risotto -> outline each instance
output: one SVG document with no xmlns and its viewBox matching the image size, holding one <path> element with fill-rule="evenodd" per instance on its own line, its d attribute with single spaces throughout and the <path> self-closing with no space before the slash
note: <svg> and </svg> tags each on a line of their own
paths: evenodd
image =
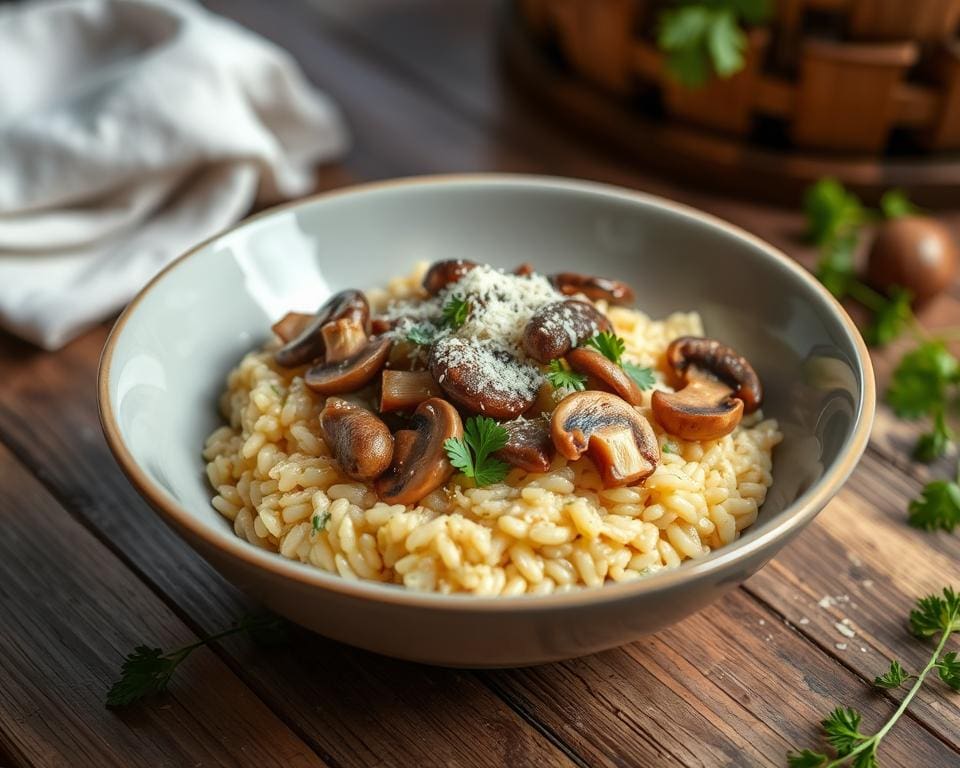
<svg viewBox="0 0 960 768">
<path fill-rule="evenodd" d="M 274 327 L 276 337 L 262 349 L 248 353 L 229 375 L 220 406 L 227 423 L 208 437 L 204 452 L 214 507 L 248 543 L 344 577 L 397 584 L 416 590 L 494 596 L 544 594 L 637 579 L 727 545 L 755 521 L 771 483 L 772 451 L 782 437 L 776 421 L 762 416 L 760 384 L 746 360 L 721 343 L 706 339 L 699 315 L 679 312 L 655 321 L 631 306 L 633 292 L 617 281 L 567 274 L 545 278 L 524 267 L 512 273 L 458 261 L 419 266 L 412 276 L 392 280 L 384 290 L 339 293 L 315 316 L 290 314 Z"/>
</svg>

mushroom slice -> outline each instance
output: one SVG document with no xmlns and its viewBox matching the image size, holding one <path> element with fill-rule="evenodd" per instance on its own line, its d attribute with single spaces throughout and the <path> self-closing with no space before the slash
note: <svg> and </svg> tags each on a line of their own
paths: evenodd
<svg viewBox="0 0 960 768">
<path fill-rule="evenodd" d="M 609 320 L 592 305 L 586 302 L 574 300 L 565 300 L 544 305 L 533 314 L 524 329 L 522 343 L 525 352 L 538 362 L 545 363 L 565 355 L 573 348 L 601 331 L 610 330 L 611 326 Z"/>
<path fill-rule="evenodd" d="M 447 401 L 437 398 L 432 398 L 420 404 L 413 415 L 411 428 L 396 432 L 392 462 L 385 472 L 374 482 L 374 488 L 383 501 L 390 504 L 414 504 L 447 481 L 455 471 L 447 456 L 444 446 L 446 439 L 463 437 L 463 425 L 457 410 Z"/>
<path fill-rule="evenodd" d="M 325 363 L 334 363 L 349 358 L 358 352 L 365 344 L 367 340 L 367 335 L 362 323 L 356 318 L 344 318 L 329 322 L 322 326 L 321 331 L 325 346 Z"/>
<path fill-rule="evenodd" d="M 569 296 L 581 294 L 594 301 L 603 300 L 615 305 L 625 305 L 634 304 L 635 296 L 633 289 L 622 281 L 570 272 L 552 274 L 549 279 L 555 288 L 561 293 Z"/>
<path fill-rule="evenodd" d="M 475 262 L 457 259 L 437 261 L 425 273 L 422 285 L 429 295 L 435 295 L 448 285 L 458 281 L 470 271 L 478 266 Z"/>
<path fill-rule="evenodd" d="M 414 371 L 385 369 L 382 375 L 381 394 L 379 411 L 383 413 L 414 408 L 424 401 L 434 397 L 440 397 L 442 393 L 429 371 Z"/>
<path fill-rule="evenodd" d="M 320 394 L 329 395 L 353 392 L 369 383 L 382 369 L 388 356 L 392 342 L 388 338 L 378 337 L 372 339 L 362 348 L 352 356 L 339 361 L 315 365 L 306 371 L 304 378 L 306 385 Z"/>
<path fill-rule="evenodd" d="M 365 331 L 369 331 L 369 306 L 363 292 L 351 289 L 338 292 L 329 298 L 321 307 L 311 321 L 302 328 L 301 332 L 275 352 L 276 364 L 286 367 L 297 367 L 323 358 L 326 348 L 322 330 L 323 326 L 332 321 L 343 319 L 352 319 L 359 323 Z"/>
<path fill-rule="evenodd" d="M 428 365 L 433 377 L 450 399 L 466 410 L 501 420 L 513 419 L 528 409 L 535 400 L 542 378 L 537 368 L 519 361 L 507 351 L 474 340 L 448 336 L 435 341 L 431 348 Z"/>
<path fill-rule="evenodd" d="M 383 473 L 391 463 L 393 452 L 393 438 L 386 424 L 370 411 L 340 398 L 330 397 L 319 415 L 320 427 L 327 445 L 345 473 L 355 480 L 370 481 Z"/>
<path fill-rule="evenodd" d="M 732 348 L 715 340 L 690 336 L 677 338 L 667 347 L 666 362 L 672 379 L 678 387 L 678 391 L 673 393 L 654 391 L 651 402 L 654 415 L 667 432 L 686 440 L 714 440 L 730 433 L 739 423 L 743 414 L 753 412 L 760 407 L 763 394 L 759 378 L 749 362 Z"/>
<path fill-rule="evenodd" d="M 555 450 L 551 437 L 549 420 L 539 417 L 532 419 L 521 419 L 502 423 L 508 434 L 507 444 L 493 455 L 511 465 L 532 472 L 545 472 L 549 470 Z"/>
<path fill-rule="evenodd" d="M 641 389 L 622 367 L 611 361 L 598 351 L 583 347 L 579 347 L 570 351 L 566 358 L 571 367 L 576 371 L 588 375 L 589 389 L 600 389 L 612 392 L 632 405 L 641 405 L 643 398 Z"/>
<path fill-rule="evenodd" d="M 298 336 L 313 319 L 315 317 L 309 314 L 296 312 L 288 312 L 279 320 L 270 327 L 273 333 L 285 343 Z"/>
<path fill-rule="evenodd" d="M 605 487 L 629 485 L 644 479 L 654 471 L 660 460 L 659 444 L 650 423 L 624 400 L 610 393 L 594 391 L 573 393 L 562 400 L 553 413 L 551 421 L 551 435 L 557 451 L 570 460 L 576 460 L 586 452 L 596 465 Z"/>
</svg>

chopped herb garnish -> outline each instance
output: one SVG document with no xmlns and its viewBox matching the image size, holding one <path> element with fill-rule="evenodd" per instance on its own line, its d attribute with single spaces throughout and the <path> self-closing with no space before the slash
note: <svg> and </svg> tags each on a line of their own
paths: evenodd
<svg viewBox="0 0 960 768">
<path fill-rule="evenodd" d="M 442 312 L 444 323 L 449 327 L 453 329 L 459 329 L 466 321 L 469 315 L 470 309 L 470 302 L 461 295 L 453 295 L 446 303 L 443 307 Z"/>
<path fill-rule="evenodd" d="M 563 359 L 555 359 L 550 362 L 548 371 L 546 375 L 550 383 L 556 390 L 582 391 L 586 388 L 587 376 L 571 370 Z"/>
<path fill-rule="evenodd" d="M 315 535 L 325 529 L 330 517 L 330 511 L 326 510 L 314 514 L 311 519 L 312 529 L 312 533 Z"/>
<path fill-rule="evenodd" d="M 620 366 L 622 357 L 625 351 L 625 343 L 623 339 L 609 331 L 603 331 L 587 340 L 583 345 L 592 348 L 604 355 L 607 359 Z"/>
<path fill-rule="evenodd" d="M 644 367 L 628 362 L 621 363 L 623 369 L 637 385 L 642 390 L 647 390 L 653 387 L 655 383 L 655 379 L 653 371 L 650 367 Z"/>
<path fill-rule="evenodd" d="M 406 338 L 411 343 L 422 346 L 427 346 L 433 343 L 437 331 L 432 326 L 420 325 L 414 325 L 407 331 Z"/>
<path fill-rule="evenodd" d="M 481 416 L 467 418 L 464 428 L 464 438 L 448 438 L 443 445 L 453 467 L 459 469 L 467 478 L 473 478 L 478 486 L 486 486 L 500 481 L 505 478 L 509 468 L 505 462 L 492 458 L 491 454 L 505 446 L 508 439 L 507 430 L 492 418 Z"/>
</svg>

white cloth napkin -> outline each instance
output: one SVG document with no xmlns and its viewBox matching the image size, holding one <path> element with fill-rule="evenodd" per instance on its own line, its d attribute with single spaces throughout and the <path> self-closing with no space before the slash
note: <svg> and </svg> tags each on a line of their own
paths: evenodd
<svg viewBox="0 0 960 768">
<path fill-rule="evenodd" d="M 0 326 L 49 349 L 58 348 L 87 327 L 117 310 L 156 272 L 178 254 L 245 215 L 256 198 L 266 202 L 310 191 L 314 164 L 344 152 L 347 141 L 340 115 L 330 101 L 311 88 L 287 53 L 243 28 L 180 0 L 46 0 L 0 8 Z"/>
</svg>

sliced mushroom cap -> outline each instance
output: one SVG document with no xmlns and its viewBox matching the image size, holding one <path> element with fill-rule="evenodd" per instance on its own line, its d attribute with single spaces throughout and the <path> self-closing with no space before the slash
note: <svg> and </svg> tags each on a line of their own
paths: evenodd
<svg viewBox="0 0 960 768">
<path fill-rule="evenodd" d="M 361 322 L 356 318 L 344 318 L 326 323 L 321 329 L 325 347 L 325 363 L 334 363 L 349 358 L 358 352 L 365 346 L 367 339 L 367 334 Z"/>
<path fill-rule="evenodd" d="M 340 398 L 330 397 L 319 415 L 320 427 L 327 445 L 345 473 L 355 480 L 370 481 L 383 473 L 391 463 L 393 452 L 393 438 L 386 424 L 370 411 Z"/>
<path fill-rule="evenodd" d="M 509 435 L 506 445 L 492 455 L 510 464 L 530 472 L 545 472 L 549 470 L 555 450 L 551 437 L 550 422 L 545 418 L 540 417 L 532 419 L 524 419 L 501 423 Z"/>
<path fill-rule="evenodd" d="M 635 296 L 633 289 L 622 281 L 576 273 L 565 272 L 551 275 L 549 279 L 556 289 L 564 295 L 572 295 L 583 294 L 593 301 L 604 300 L 615 305 L 625 305 L 634 304 Z"/>
<path fill-rule="evenodd" d="M 538 362 L 545 363 L 565 355 L 573 348 L 601 331 L 610 330 L 611 326 L 609 320 L 592 305 L 583 301 L 565 300 L 544 305 L 532 315 L 523 332 L 522 343 L 525 352 Z"/>
<path fill-rule="evenodd" d="M 374 483 L 374 488 L 383 501 L 390 504 L 414 504 L 447 481 L 455 471 L 448 458 L 444 446 L 446 439 L 463 437 L 463 426 L 459 414 L 449 402 L 438 398 L 433 398 L 420 404 L 414 413 L 410 429 L 396 432 L 392 464 Z"/>
<path fill-rule="evenodd" d="M 299 335 L 314 318 L 314 315 L 296 312 L 288 312 L 279 320 L 270 327 L 273 333 L 285 343 Z"/>
<path fill-rule="evenodd" d="M 356 391 L 374 379 L 383 367 L 389 354 L 392 342 L 387 338 L 375 337 L 356 353 L 350 357 L 336 362 L 318 364 L 307 370 L 304 376 L 305 384 L 318 393 L 328 395 L 339 394 Z"/>
<path fill-rule="evenodd" d="M 306 325 L 297 336 L 289 341 L 275 352 L 276 363 L 285 367 L 295 367 L 307 364 L 323 358 L 326 348 L 322 330 L 323 326 L 332 321 L 343 319 L 353 319 L 369 333 L 369 305 L 363 293 L 353 289 L 342 291 L 330 297 L 320 308 L 311 322 Z"/>
<path fill-rule="evenodd" d="M 755 411 L 762 403 L 762 388 L 758 377 L 749 362 L 730 347 L 715 340 L 696 337 L 680 337 L 670 344 L 665 355 L 671 377 L 680 389 L 673 393 L 658 391 L 653 394 L 651 404 L 655 418 L 667 432 L 685 440 L 697 441 L 718 439 L 732 432 L 745 414 Z"/>
<path fill-rule="evenodd" d="M 622 367 L 614 363 L 596 350 L 583 347 L 579 347 L 570 351 L 567 356 L 567 360 L 572 369 L 588 376 L 590 389 L 600 389 L 614 393 L 632 405 L 638 405 L 642 403 L 642 392 L 638 385 L 626 372 Z"/>
<path fill-rule="evenodd" d="M 623 399 L 607 392 L 585 391 L 569 395 L 556 407 L 551 420 L 551 433 L 554 444 L 559 453 L 570 460 L 576 460 L 586 452 L 596 465 L 605 486 L 612 487 L 633 484 L 649 476 L 655 469 L 660 460 L 659 444 L 650 423 Z"/>
<path fill-rule="evenodd" d="M 380 412 L 385 413 L 393 411 L 413 409 L 421 403 L 431 398 L 439 397 L 443 394 L 429 371 L 415 371 L 387 369 L 383 371 L 381 385 Z"/>
<path fill-rule="evenodd" d="M 534 401 L 542 378 L 537 369 L 517 360 L 507 352 L 470 339 L 448 336 L 438 340 L 432 345 L 428 365 L 434 378 L 449 398 L 467 411 L 483 414 L 499 420 L 513 419 L 528 409 Z"/>
<path fill-rule="evenodd" d="M 422 285 L 429 295 L 435 295 L 448 285 L 458 281 L 470 271 L 478 266 L 475 262 L 457 259 L 437 261 L 425 273 Z"/>
</svg>

